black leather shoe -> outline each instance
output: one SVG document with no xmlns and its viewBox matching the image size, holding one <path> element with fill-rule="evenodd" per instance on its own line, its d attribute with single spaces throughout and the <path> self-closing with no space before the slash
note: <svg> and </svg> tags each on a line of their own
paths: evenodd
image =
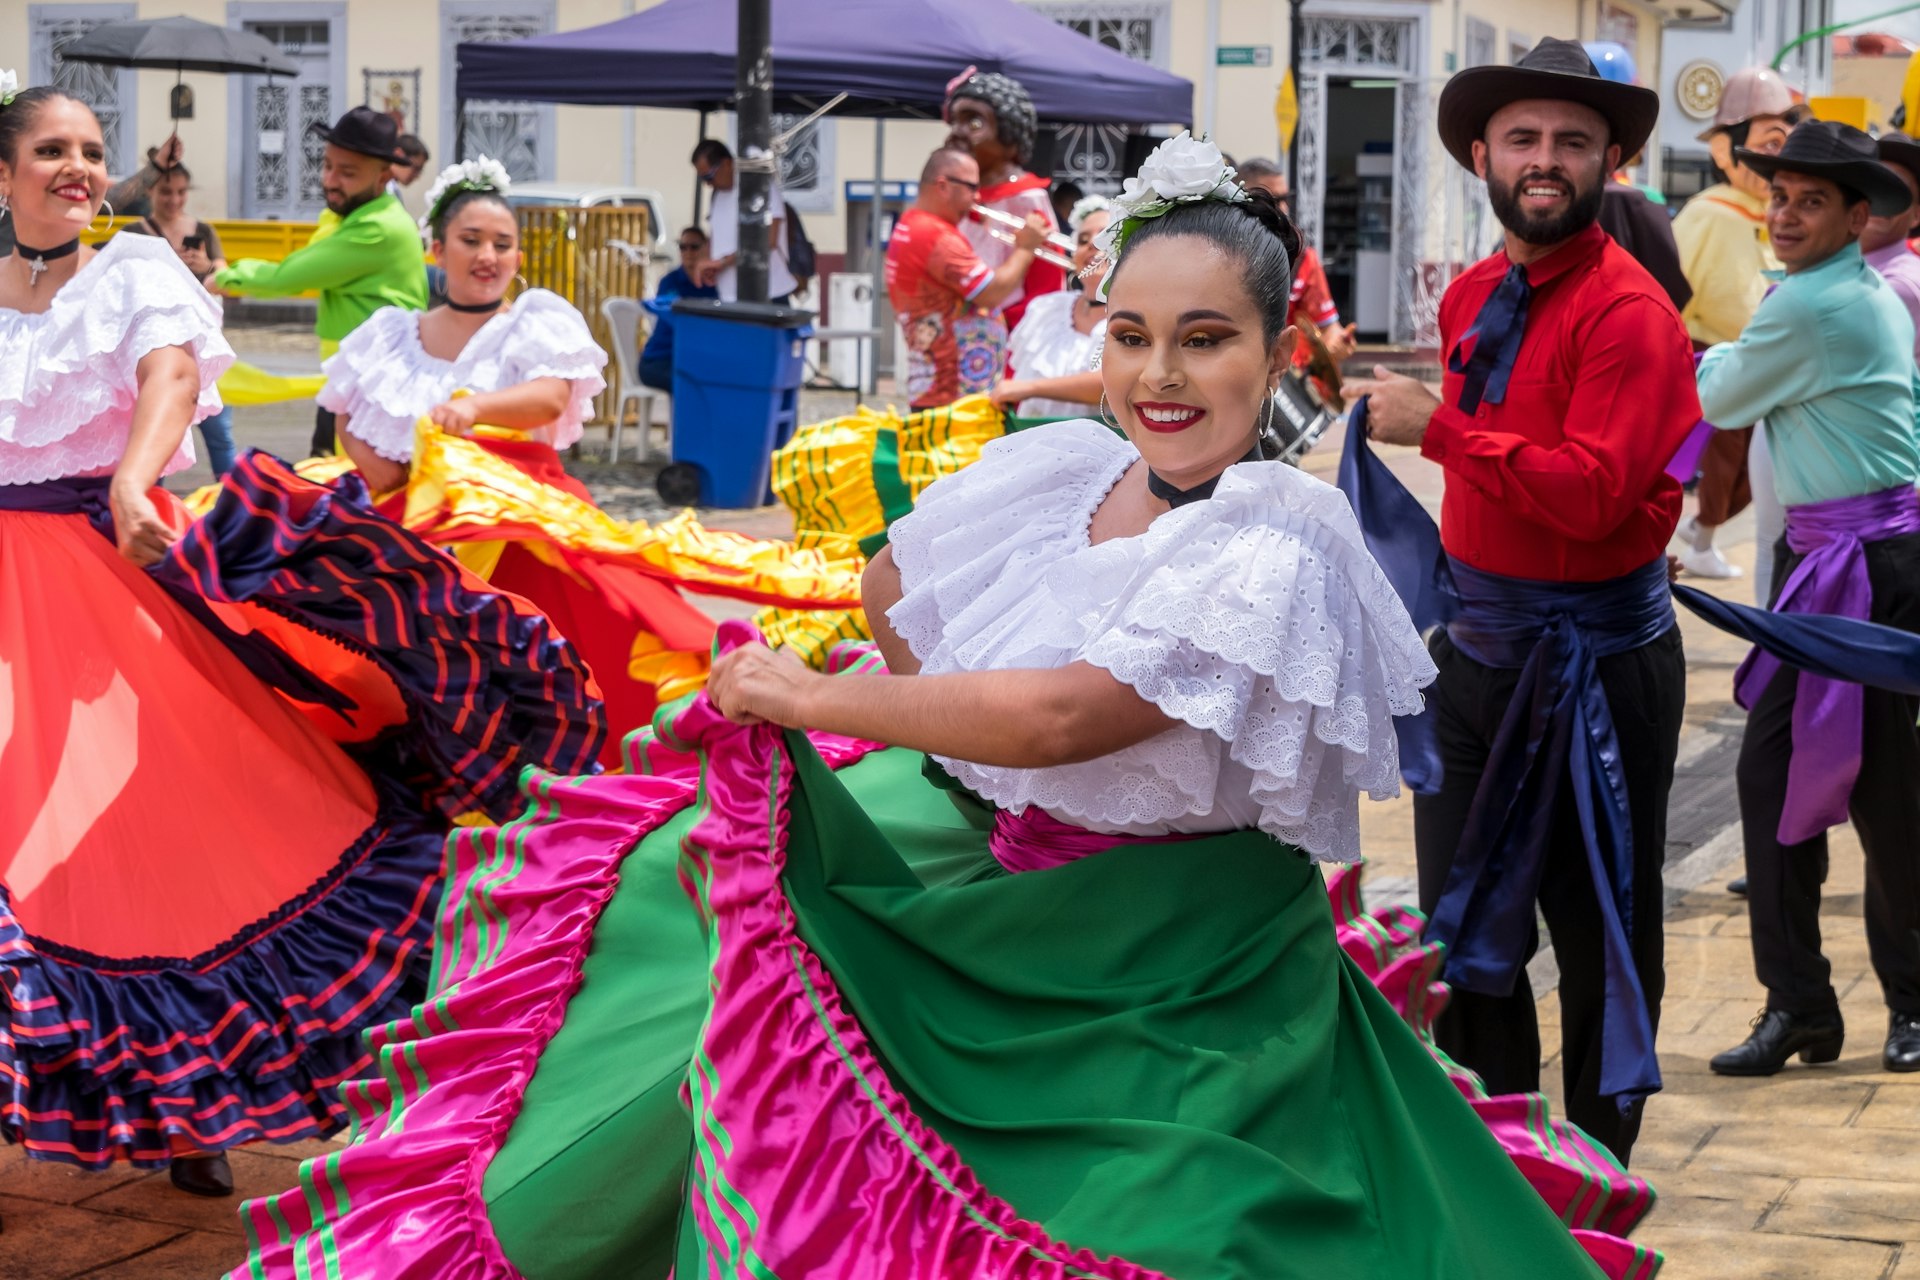
<svg viewBox="0 0 1920 1280">
<path fill-rule="evenodd" d="M 1895 1012 L 1890 1015 L 1888 1036 L 1883 1054 L 1883 1064 L 1889 1072 L 1920 1072 L 1920 1016 Z"/>
<path fill-rule="evenodd" d="M 175 1187 L 190 1194 L 207 1197 L 226 1197 L 234 1194 L 234 1183 L 228 1159 L 223 1153 L 208 1155 L 176 1156 L 169 1162 L 170 1179 Z"/>
<path fill-rule="evenodd" d="M 1833 1063 L 1840 1055 L 1844 1034 L 1843 1022 L 1837 1012 L 1814 1016 L 1798 1015 L 1778 1010 L 1764 1010 L 1753 1022 L 1753 1031 L 1743 1044 L 1715 1056 L 1709 1063 L 1713 1073 L 1732 1076 L 1769 1076 L 1778 1072 L 1796 1052 L 1802 1061 L 1810 1064 Z M 1920 1031 L 1916 1031 L 1916 1048 L 1920 1050 Z"/>
<path fill-rule="evenodd" d="M 1747 896 L 1748 884 L 1747 877 L 1743 875 L 1729 882 L 1726 887 L 1727 891 L 1731 894 L 1743 897 Z"/>
</svg>

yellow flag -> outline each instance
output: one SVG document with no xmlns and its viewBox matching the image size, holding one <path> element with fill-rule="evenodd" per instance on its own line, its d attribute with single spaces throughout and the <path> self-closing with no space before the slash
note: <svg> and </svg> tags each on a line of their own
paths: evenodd
<svg viewBox="0 0 1920 1280">
<path fill-rule="evenodd" d="M 1275 118 L 1282 148 L 1290 152 L 1300 115 L 1299 102 L 1292 70 L 1288 68 L 1280 83 L 1275 102 Z"/>
<path fill-rule="evenodd" d="M 1920 51 L 1910 57 L 1905 73 L 1900 99 L 1905 109 L 1903 130 L 1911 135 L 1920 127 Z"/>
</svg>

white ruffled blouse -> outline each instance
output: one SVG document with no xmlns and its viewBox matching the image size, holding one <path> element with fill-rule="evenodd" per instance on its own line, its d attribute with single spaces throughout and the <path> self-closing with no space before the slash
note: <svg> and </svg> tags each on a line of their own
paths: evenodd
<svg viewBox="0 0 1920 1280">
<path fill-rule="evenodd" d="M 173 345 L 188 348 L 199 365 L 199 392 L 192 420 L 197 423 L 219 411 L 221 403 L 215 384 L 236 358 L 221 333 L 221 309 L 163 239 L 125 235 L 114 237 L 63 286 L 46 312 L 31 314 L 0 308 L 0 484 L 22 484 L 111 473 L 125 451 L 138 392 L 137 364 L 149 352 Z M 190 430 L 162 470 L 163 476 L 192 466 L 194 455 Z"/>
<path fill-rule="evenodd" d="M 1130 443 L 1084 418 L 1024 432 L 990 443 L 976 464 L 934 483 L 889 534 L 904 593 L 887 617 L 928 673 L 1058 667 L 1085 660 L 1130 685 L 1180 724 L 1131 748 L 1080 764 L 1026 770 L 940 760 L 960 781 L 994 804 L 1018 811 L 1035 804 L 1063 821 L 1098 831 L 1149 836 L 1257 827 L 1321 860 L 1351 861 L 1359 856 L 1358 791 L 1382 800 L 1398 793 L 1399 768 L 1392 716 L 1416 713 L 1436 670 L 1400 599 L 1368 552 L 1345 497 L 1328 485 L 1278 461 L 1229 467 L 1212 497 L 1166 512 L 1141 534 L 1089 544 L 1091 516 L 1139 455 Z"/>
<path fill-rule="evenodd" d="M 426 353 L 419 335 L 419 313 L 392 306 L 377 311 L 342 341 L 336 353 L 322 365 L 328 380 L 316 400 L 325 410 L 351 415 L 345 429 L 390 462 L 410 461 L 416 420 L 460 390 L 486 394 L 544 377 L 556 377 L 571 383 L 568 405 L 554 422 L 527 435 L 561 449 L 579 440 L 592 399 L 607 386 L 602 373 L 607 359 L 579 312 L 556 293 L 533 288 L 475 332 L 456 360 L 445 361 Z"/>
<path fill-rule="evenodd" d="M 1076 291 L 1059 290 L 1031 299 L 1009 338 L 1008 359 L 1012 378 L 1022 380 L 1047 379 L 1089 372 L 1094 368 L 1094 354 L 1104 343 L 1107 321 L 1103 311 L 1090 332 L 1081 334 L 1072 322 Z M 1086 414 L 1087 404 L 1054 399 L 1038 398 L 1021 402 L 1019 412 L 1025 417 L 1072 417 Z"/>
</svg>

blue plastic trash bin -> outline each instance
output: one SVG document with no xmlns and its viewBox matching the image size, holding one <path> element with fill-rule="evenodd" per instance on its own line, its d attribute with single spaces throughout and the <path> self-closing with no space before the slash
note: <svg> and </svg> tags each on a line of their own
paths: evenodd
<svg viewBox="0 0 1920 1280">
<path fill-rule="evenodd" d="M 674 352 L 672 465 L 662 471 L 657 485 L 666 501 L 724 508 L 757 507 L 771 502 L 771 453 L 793 436 L 797 417 L 799 389 L 803 380 L 805 340 L 811 336 L 812 311 L 770 304 L 681 297 L 673 303 Z"/>
</svg>

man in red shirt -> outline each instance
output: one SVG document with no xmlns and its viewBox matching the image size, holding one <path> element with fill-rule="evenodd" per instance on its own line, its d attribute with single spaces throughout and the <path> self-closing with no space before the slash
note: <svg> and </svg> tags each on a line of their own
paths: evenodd
<svg viewBox="0 0 1920 1280">
<path fill-rule="evenodd" d="M 903 382 L 912 408 L 936 407 L 992 388 L 1004 365 L 1007 333 L 1003 319 L 992 309 L 1019 288 L 1050 225 L 1034 214 L 1017 233 L 1010 255 L 994 269 L 982 262 L 957 226 L 971 209 L 980 183 L 978 163 L 966 151 L 943 149 L 934 152 L 922 170 L 916 203 L 903 214 L 889 241 L 885 266 L 887 295 L 902 328 Z"/>
<path fill-rule="evenodd" d="M 1027 171 L 1037 137 L 1037 115 L 1030 96 L 1022 84 L 1000 73 L 980 71 L 970 66 L 949 82 L 942 117 L 952 130 L 945 146 L 970 152 L 979 165 L 981 185 L 974 193 L 974 203 L 1023 220 L 1038 214 L 1051 234 L 1059 231 L 1047 177 Z M 1059 266 L 1037 261 L 1001 303 L 1007 331 L 1017 326 L 1030 299 L 1066 287 L 1065 273 Z M 1001 266 L 1014 249 L 990 223 L 964 215 L 959 229 L 990 269 Z"/>
<path fill-rule="evenodd" d="M 1663 469 L 1700 416 L 1687 333 L 1663 288 L 1596 224 L 1608 175 L 1645 142 L 1660 109 L 1655 92 L 1602 80 L 1579 43 L 1548 38 L 1515 67 L 1477 67 L 1454 76 L 1439 102 L 1438 130 L 1450 154 L 1484 179 L 1505 232 L 1504 249 L 1468 270 L 1448 289 L 1439 314 L 1446 368 L 1439 400 L 1421 382 L 1380 371 L 1349 393 L 1367 396 L 1372 439 L 1417 447 L 1447 473 L 1440 532 L 1457 592 L 1457 614 L 1430 642 L 1440 675 L 1427 704 L 1442 778 L 1414 803 L 1421 904 L 1429 913 L 1428 936 L 1446 943 L 1454 998 L 1438 1029 L 1440 1045 L 1499 1093 L 1536 1090 L 1542 1053 L 1525 963 L 1536 947 L 1535 905 L 1544 913 L 1559 964 L 1565 1097 L 1570 1118 L 1625 1160 L 1637 1134 L 1643 1099 L 1661 1086 L 1653 1042 L 1663 986 L 1662 879 L 1667 806 L 1684 706 L 1685 662 L 1667 588 L 1665 547 L 1678 522 L 1682 491 Z"/>
</svg>

